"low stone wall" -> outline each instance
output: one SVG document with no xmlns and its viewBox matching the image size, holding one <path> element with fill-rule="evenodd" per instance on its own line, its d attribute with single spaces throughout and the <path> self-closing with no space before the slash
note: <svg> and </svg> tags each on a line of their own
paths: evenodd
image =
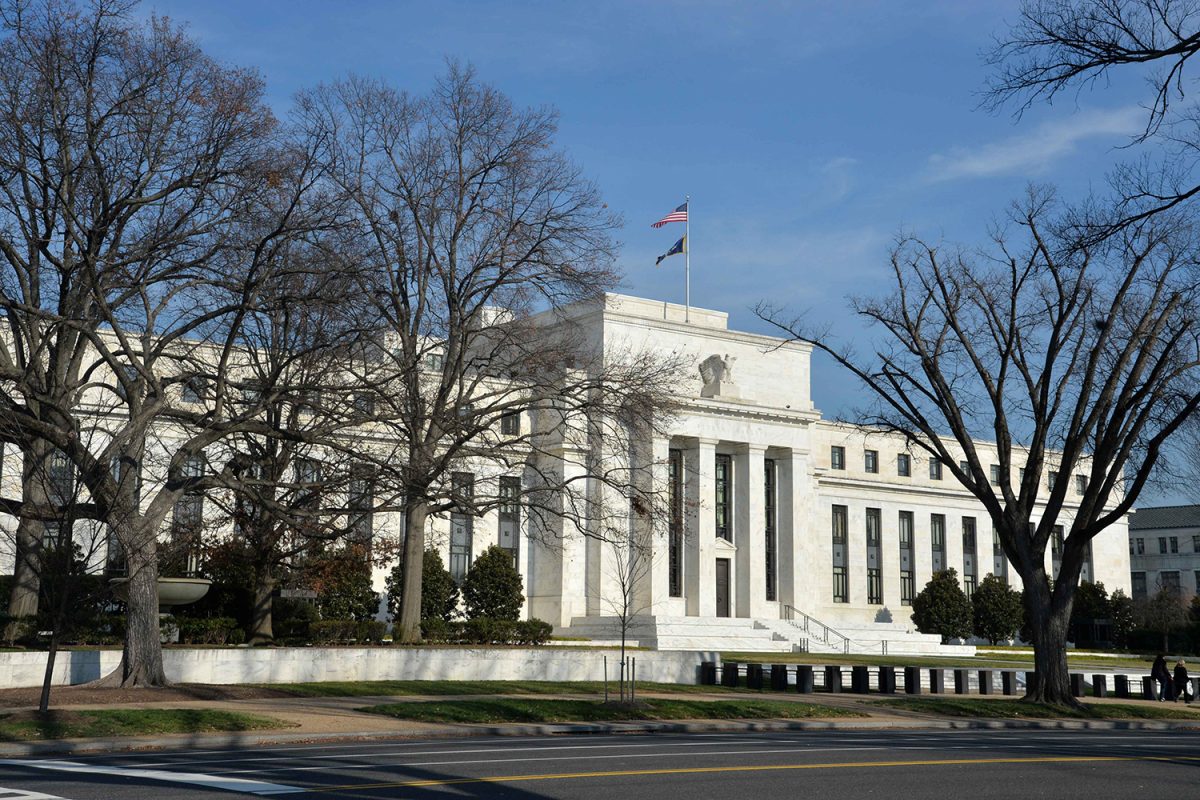
<svg viewBox="0 0 1200 800">
<path fill-rule="evenodd" d="M 616 679 L 619 650 L 556 647 L 542 648 L 382 647 L 366 648 L 171 648 L 164 650 L 164 669 L 172 682 L 221 684 L 396 680 L 528 680 L 561 681 L 602 680 L 604 659 L 607 655 L 610 679 Z M 636 651 L 628 654 L 637 660 L 637 680 L 670 683 L 697 684 L 700 662 L 718 660 L 715 652 L 670 651 Z M 73 685 L 95 680 L 118 666 L 121 654 L 119 650 L 60 651 L 56 659 L 55 685 Z M 41 686 L 44 674 L 45 652 L 0 652 L 0 688 Z"/>
</svg>

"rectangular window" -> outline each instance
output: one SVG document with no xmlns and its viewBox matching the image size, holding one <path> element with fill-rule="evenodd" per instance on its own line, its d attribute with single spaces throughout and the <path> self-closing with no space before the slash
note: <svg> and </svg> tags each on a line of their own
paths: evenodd
<svg viewBox="0 0 1200 800">
<path fill-rule="evenodd" d="M 1167 541 L 1165 537 L 1159 537 L 1158 540 L 1159 550 L 1159 554 L 1167 554 Z"/>
<path fill-rule="evenodd" d="M 872 450 L 866 450 L 864 453 L 864 470 L 868 473 L 878 473 L 878 451 Z"/>
<path fill-rule="evenodd" d="M 683 452 L 678 449 L 670 449 L 668 456 L 669 551 L 668 556 L 669 584 L 669 593 L 671 597 L 682 597 L 684 528 L 683 509 Z"/>
<path fill-rule="evenodd" d="M 1192 540 L 1193 547 L 1193 551 L 1200 554 L 1200 535 L 1193 535 Z"/>
<path fill-rule="evenodd" d="M 1172 554 L 1176 554 L 1179 552 L 1178 543 L 1178 537 L 1173 536 L 1169 537 L 1170 553 Z"/>
<path fill-rule="evenodd" d="M 900 511 L 898 519 L 899 529 L 901 600 L 901 605 L 911 605 L 914 594 L 915 579 L 914 574 L 914 516 L 912 511 Z"/>
<path fill-rule="evenodd" d="M 943 466 L 940 460 L 934 458 L 930 458 L 929 463 L 929 479 L 939 481 L 943 479 Z"/>
<path fill-rule="evenodd" d="M 1000 466 L 996 464 L 992 464 L 990 467 L 990 480 L 993 485 L 999 486 L 1001 481 L 1001 475 Z"/>
<path fill-rule="evenodd" d="M 1162 571 L 1159 577 L 1159 584 L 1162 590 L 1178 593 L 1181 589 L 1180 578 L 1180 573 L 1177 571 Z"/>
<path fill-rule="evenodd" d="M 357 464 L 351 466 L 348 488 L 348 505 L 350 512 L 350 540 L 359 544 L 370 546 L 373 532 L 374 480 L 374 469 L 368 465 Z"/>
<path fill-rule="evenodd" d="M 866 540 L 868 548 L 880 546 L 881 540 L 881 510 L 877 508 L 866 508 Z"/>
<path fill-rule="evenodd" d="M 1008 562 L 1004 552 L 998 531 L 993 527 L 993 574 L 1002 580 L 1006 583 L 1008 582 Z"/>
<path fill-rule="evenodd" d="M 1145 572 L 1131 572 L 1131 595 L 1133 599 L 1140 599 L 1147 597 L 1147 581 Z"/>
<path fill-rule="evenodd" d="M 450 549 L 449 571 L 455 583 L 461 583 L 470 566 L 473 542 L 474 509 L 473 505 L 474 483 L 474 474 L 464 472 L 454 472 L 451 477 L 452 495 L 456 508 L 451 514 Z"/>
<path fill-rule="evenodd" d="M 842 446 L 831 446 L 831 469 L 840 470 L 845 470 L 845 448 Z"/>
<path fill-rule="evenodd" d="M 1064 547 L 1065 543 L 1064 536 L 1065 531 L 1063 525 L 1056 525 L 1052 528 L 1051 543 L 1052 565 L 1052 578 L 1056 579 L 1060 571 Z"/>
<path fill-rule="evenodd" d="M 883 600 L 883 586 L 881 542 L 882 535 L 881 508 L 867 508 L 865 516 L 866 524 L 868 603 L 873 604 L 881 604 Z"/>
<path fill-rule="evenodd" d="M 732 465 L 730 456 L 718 454 L 715 459 L 715 510 L 716 536 L 727 541 L 732 541 L 731 521 L 732 481 Z"/>
<path fill-rule="evenodd" d="M 500 501 L 498 511 L 498 543 L 501 548 L 509 552 L 513 559 L 514 566 L 518 566 L 519 547 L 521 482 L 518 476 L 501 476 L 499 480 L 499 491 Z"/>
<path fill-rule="evenodd" d="M 878 605 L 883 603 L 881 568 L 876 568 L 868 567 L 867 572 L 868 604 Z"/>
<path fill-rule="evenodd" d="M 969 462 L 965 460 L 960 460 L 959 463 L 960 470 L 967 476 L 971 476 L 971 471 Z"/>
<path fill-rule="evenodd" d="M 1076 489 L 1076 493 L 1083 494 L 1087 491 L 1088 485 L 1088 476 L 1084 474 L 1076 474 L 1075 477 Z"/>
<path fill-rule="evenodd" d="M 1047 481 L 1049 490 L 1053 490 L 1057 482 L 1058 475 L 1058 471 L 1049 471 Z"/>
<path fill-rule="evenodd" d="M 204 397 L 207 384 L 206 380 L 201 376 L 191 376 L 184 381 L 181 388 L 181 399 L 187 403 L 199 403 L 203 402 Z"/>
<path fill-rule="evenodd" d="M 75 488 L 74 469 L 68 457 L 61 451 L 55 449 L 50 458 L 47 473 L 49 499 L 54 505 L 62 506 L 72 502 Z"/>
<path fill-rule="evenodd" d="M 933 572 L 939 572 L 946 569 L 946 517 L 942 514 L 932 514 L 930 520 L 931 547 L 932 561 L 931 567 Z"/>
<path fill-rule="evenodd" d="M 435 372 L 442 372 L 444 365 L 444 355 L 440 352 L 430 352 L 425 357 L 425 365 L 427 370 Z"/>
<path fill-rule="evenodd" d="M 963 576 L 964 586 L 964 592 L 970 597 L 974 590 L 977 582 L 977 560 L 976 523 L 975 517 L 962 517 Z"/>
<path fill-rule="evenodd" d="M 1145 552 L 1145 542 L 1144 538 L 1136 538 L 1136 551 L 1138 555 L 1143 555 Z"/>
<path fill-rule="evenodd" d="M 764 459 L 764 468 L 765 558 L 765 592 L 767 601 L 775 601 L 777 597 L 777 539 L 776 516 L 776 489 L 775 462 L 771 459 Z"/>
<path fill-rule="evenodd" d="M 833 602 L 838 603 L 849 603 L 847 561 L 848 507 L 843 505 L 832 505 L 832 552 L 833 574 Z"/>
<path fill-rule="evenodd" d="M 501 434 L 507 436 L 514 436 L 519 435 L 521 417 L 520 412 L 513 412 L 502 414 L 500 424 Z"/>
<path fill-rule="evenodd" d="M 196 575 L 199 570 L 199 545 L 202 535 L 204 495 L 200 493 L 186 493 L 177 500 L 173 508 L 171 531 L 172 548 L 181 562 L 170 571 L 181 570 L 183 575 L 167 577 L 190 577 Z"/>
<path fill-rule="evenodd" d="M 909 477 L 911 474 L 911 456 L 908 454 L 897 454 L 897 475 L 903 477 Z"/>
<path fill-rule="evenodd" d="M 375 404 L 373 394 L 366 392 L 355 392 L 352 397 L 352 402 L 353 408 L 356 413 L 368 416 L 373 415 L 375 410 Z"/>
</svg>

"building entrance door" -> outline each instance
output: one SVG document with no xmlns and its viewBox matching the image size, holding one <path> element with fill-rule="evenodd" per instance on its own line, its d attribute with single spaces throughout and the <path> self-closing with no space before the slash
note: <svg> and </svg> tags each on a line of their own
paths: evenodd
<svg viewBox="0 0 1200 800">
<path fill-rule="evenodd" d="M 730 617 L 730 559 L 718 558 L 716 562 L 716 616 L 721 617 Z"/>
</svg>

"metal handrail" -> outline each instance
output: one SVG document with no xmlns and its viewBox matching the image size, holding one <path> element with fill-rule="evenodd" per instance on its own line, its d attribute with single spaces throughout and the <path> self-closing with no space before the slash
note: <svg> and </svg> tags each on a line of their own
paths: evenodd
<svg viewBox="0 0 1200 800">
<path fill-rule="evenodd" d="M 849 653 L 851 641 L 848 637 L 791 605 L 784 604 L 784 619 L 796 627 L 810 634 L 815 638 L 826 644 L 840 645 L 845 653 Z M 830 635 L 836 638 L 834 642 L 829 641 Z M 818 630 L 814 632 L 813 627 L 814 625 Z M 795 617 L 799 617 L 799 623 Z"/>
</svg>

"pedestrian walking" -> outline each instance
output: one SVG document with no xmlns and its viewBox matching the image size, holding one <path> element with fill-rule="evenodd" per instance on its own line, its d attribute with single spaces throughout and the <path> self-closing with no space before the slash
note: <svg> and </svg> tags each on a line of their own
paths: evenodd
<svg viewBox="0 0 1200 800">
<path fill-rule="evenodd" d="M 1192 699 L 1189 693 L 1190 689 L 1188 672 L 1183 658 L 1178 660 L 1174 670 L 1173 680 L 1176 699 L 1184 699 L 1186 703 L 1190 703 Z"/>
<path fill-rule="evenodd" d="M 1174 700 L 1173 679 L 1166 663 L 1165 655 L 1160 654 L 1152 664 L 1151 678 L 1159 684 L 1159 701 Z"/>
</svg>

